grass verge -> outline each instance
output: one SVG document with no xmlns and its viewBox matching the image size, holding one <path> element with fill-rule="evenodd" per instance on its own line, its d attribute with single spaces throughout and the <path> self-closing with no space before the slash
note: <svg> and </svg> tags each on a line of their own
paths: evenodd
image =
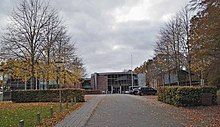
<svg viewBox="0 0 220 127">
<path fill-rule="evenodd" d="M 67 108 L 65 104 L 63 104 L 63 110 L 64 111 L 60 112 L 59 107 L 59 103 L 19 103 L 5 102 L 1 102 L 0 105 L 0 127 L 14 127 L 18 126 L 20 120 L 24 120 L 24 123 L 25 127 L 27 127 L 36 126 L 36 116 L 39 111 L 41 118 L 41 124 L 37 126 L 42 126 L 42 127 L 47 126 L 53 126 L 60 121 L 67 115 L 82 105 L 82 103 L 78 103 L 72 106 L 69 105 Z M 50 108 L 53 107 L 54 112 L 54 116 L 51 118 Z"/>
</svg>

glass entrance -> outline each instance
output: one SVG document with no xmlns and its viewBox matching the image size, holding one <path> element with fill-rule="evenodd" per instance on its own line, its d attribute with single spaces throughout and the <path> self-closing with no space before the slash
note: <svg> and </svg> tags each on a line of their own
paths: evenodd
<svg viewBox="0 0 220 127">
<path fill-rule="evenodd" d="M 113 87 L 113 93 L 120 93 L 120 87 Z"/>
</svg>

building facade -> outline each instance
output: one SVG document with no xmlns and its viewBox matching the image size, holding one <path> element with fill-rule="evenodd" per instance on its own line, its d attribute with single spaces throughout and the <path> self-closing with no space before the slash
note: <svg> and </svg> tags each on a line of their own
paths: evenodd
<svg viewBox="0 0 220 127">
<path fill-rule="evenodd" d="M 163 86 L 189 86 L 190 82 L 189 84 L 189 73 L 185 70 L 181 70 L 177 71 L 174 69 L 172 70 L 168 71 L 170 72 L 165 72 L 161 73 L 156 76 L 151 80 L 150 79 L 150 83 L 149 83 L 151 87 L 155 88 Z M 192 81 L 191 82 L 193 86 L 197 86 L 200 85 L 200 81 L 198 76 L 192 73 L 191 74 Z"/>
<path fill-rule="evenodd" d="M 130 72 L 132 71 L 128 71 L 126 72 L 113 72 L 99 73 L 95 73 L 91 75 L 91 82 L 92 90 L 106 91 L 104 92 L 108 93 L 124 93 L 124 92 L 129 90 L 129 86 L 138 86 L 138 78 L 137 74 Z"/>
</svg>

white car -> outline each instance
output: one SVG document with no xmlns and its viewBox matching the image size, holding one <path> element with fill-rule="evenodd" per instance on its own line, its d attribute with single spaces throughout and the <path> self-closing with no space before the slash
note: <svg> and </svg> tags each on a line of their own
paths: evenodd
<svg viewBox="0 0 220 127">
<path fill-rule="evenodd" d="M 130 91 L 125 91 L 125 94 L 130 94 Z"/>
</svg>

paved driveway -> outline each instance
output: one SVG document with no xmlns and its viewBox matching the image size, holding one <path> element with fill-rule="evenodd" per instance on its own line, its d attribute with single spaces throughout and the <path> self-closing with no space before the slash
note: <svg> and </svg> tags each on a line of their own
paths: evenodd
<svg viewBox="0 0 220 127">
<path fill-rule="evenodd" d="M 180 127 L 184 126 L 189 127 L 220 127 L 220 105 L 211 106 L 189 107 L 177 107 L 170 105 L 157 101 L 156 96 L 143 96 L 121 95 L 94 95 L 92 96 L 90 95 L 86 97 L 87 102 L 79 109 L 73 112 L 63 120 L 56 125 L 56 127 Z"/>
<path fill-rule="evenodd" d="M 185 121 L 181 120 L 178 120 L 168 113 L 167 112 L 165 108 L 161 108 L 157 106 L 150 102 L 146 101 L 146 98 L 144 97 L 128 95 L 121 95 L 117 94 L 115 95 L 107 95 L 103 98 L 99 104 L 93 112 L 90 118 L 87 122 L 86 127 L 180 127 L 184 126 L 180 123 Z"/>
</svg>

